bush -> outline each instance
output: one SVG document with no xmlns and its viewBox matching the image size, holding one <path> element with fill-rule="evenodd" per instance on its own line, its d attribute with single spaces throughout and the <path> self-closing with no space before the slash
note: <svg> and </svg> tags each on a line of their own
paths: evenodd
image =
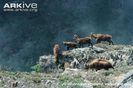
<svg viewBox="0 0 133 88">
<path fill-rule="evenodd" d="M 31 67 L 32 70 L 36 72 L 43 72 L 44 71 L 42 67 L 38 62 L 37 64 Z"/>
</svg>

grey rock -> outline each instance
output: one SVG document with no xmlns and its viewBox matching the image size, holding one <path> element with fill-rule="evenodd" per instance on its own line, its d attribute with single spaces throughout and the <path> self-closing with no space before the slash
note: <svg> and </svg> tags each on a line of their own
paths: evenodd
<svg viewBox="0 0 133 88">
<path fill-rule="evenodd" d="M 69 62 L 71 64 L 71 68 L 78 68 L 83 69 L 85 68 L 85 64 L 90 62 L 91 60 L 102 57 L 108 60 L 112 63 L 113 66 L 118 67 L 124 66 L 127 65 L 132 65 L 133 63 L 133 46 L 129 45 L 110 45 L 105 44 L 101 45 L 95 46 L 93 48 L 87 47 L 82 48 L 78 48 L 66 51 L 62 51 L 62 53 L 59 59 L 60 59 L 60 63 L 67 62 Z M 54 60 L 53 55 L 47 55 L 49 56 L 43 55 L 45 56 L 40 56 L 39 62 L 45 69 L 48 68 L 48 69 L 53 68 L 53 69 L 55 68 L 54 64 Z"/>
<path fill-rule="evenodd" d="M 116 88 L 133 88 L 133 70 L 131 71 L 130 71 L 126 74 L 124 75 L 123 79 L 121 79 Z"/>
</svg>

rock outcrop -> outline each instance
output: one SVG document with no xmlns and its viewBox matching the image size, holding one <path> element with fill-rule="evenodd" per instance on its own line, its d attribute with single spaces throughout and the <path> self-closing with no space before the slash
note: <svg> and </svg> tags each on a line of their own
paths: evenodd
<svg viewBox="0 0 133 88">
<path fill-rule="evenodd" d="M 132 65 L 133 63 L 133 46 L 129 45 L 112 45 L 102 44 L 98 44 L 96 45 L 92 48 L 88 47 L 82 48 L 78 48 L 71 50 L 66 51 L 62 51 L 62 53 L 60 57 L 60 61 L 58 62 L 62 63 L 65 62 L 69 62 L 71 64 L 71 68 L 78 68 L 83 69 L 85 68 L 85 64 L 90 62 L 92 60 L 98 58 L 102 58 L 100 57 L 107 59 L 105 60 L 109 60 L 110 64 L 111 62 L 113 66 L 118 67 L 124 66 L 127 65 Z M 56 66 L 55 67 L 54 62 L 53 55 L 47 55 L 49 56 L 43 55 L 45 56 L 41 56 L 39 60 L 39 64 L 41 64 L 41 65 L 44 69 L 48 69 L 46 70 L 53 68 L 53 70 Z"/>
</svg>

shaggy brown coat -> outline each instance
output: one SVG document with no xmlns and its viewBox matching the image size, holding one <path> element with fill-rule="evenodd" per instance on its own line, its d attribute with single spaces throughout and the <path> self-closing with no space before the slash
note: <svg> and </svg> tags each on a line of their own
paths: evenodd
<svg viewBox="0 0 133 88">
<path fill-rule="evenodd" d="M 68 51 L 70 48 L 77 48 L 77 43 L 73 42 L 68 42 L 64 41 L 63 43 L 67 48 Z"/>
<path fill-rule="evenodd" d="M 112 37 L 111 35 L 107 34 L 91 34 L 91 38 L 95 38 L 97 41 L 97 43 L 100 43 L 102 41 L 106 41 L 110 43 L 108 44 L 113 44 Z"/>
<path fill-rule="evenodd" d="M 79 38 L 79 36 L 78 35 L 74 35 L 74 38 L 77 43 L 78 45 L 79 43 L 79 47 L 83 47 L 83 44 L 88 44 L 88 47 L 90 44 L 92 48 L 93 46 L 93 45 L 91 41 L 91 37 Z"/>
<path fill-rule="evenodd" d="M 55 44 L 53 50 L 53 52 L 56 65 L 57 64 L 59 63 L 59 45 L 57 44 Z"/>
<path fill-rule="evenodd" d="M 102 69 L 108 70 L 109 68 L 113 68 L 114 69 L 112 65 L 109 61 L 102 59 L 96 59 L 92 61 L 92 63 L 91 61 L 87 67 L 88 68 L 99 70 Z"/>
</svg>

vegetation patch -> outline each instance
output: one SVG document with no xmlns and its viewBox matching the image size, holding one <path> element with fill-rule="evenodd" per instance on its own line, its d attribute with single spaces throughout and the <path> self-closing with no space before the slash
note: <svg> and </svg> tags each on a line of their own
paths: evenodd
<svg viewBox="0 0 133 88">
<path fill-rule="evenodd" d="M 67 75 L 61 75 L 59 78 L 59 88 L 82 88 L 82 85 L 83 81 L 80 75 L 78 75 L 71 77 Z"/>
</svg>

